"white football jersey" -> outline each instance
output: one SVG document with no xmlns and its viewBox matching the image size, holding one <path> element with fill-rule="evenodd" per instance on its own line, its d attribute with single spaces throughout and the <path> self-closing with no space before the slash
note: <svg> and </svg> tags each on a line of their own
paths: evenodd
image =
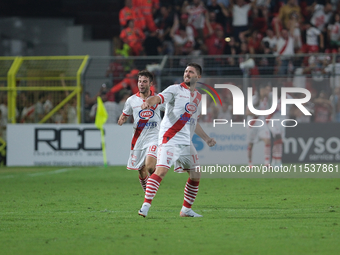
<svg viewBox="0 0 340 255">
<path fill-rule="evenodd" d="M 139 92 L 129 97 L 125 103 L 123 111 L 123 115 L 128 116 L 133 115 L 134 122 L 133 124 L 134 130 L 131 143 L 131 150 L 141 150 L 148 147 L 150 143 L 157 144 L 158 135 L 159 131 L 159 126 L 161 121 L 161 117 L 160 112 L 163 107 L 159 105 L 153 105 L 150 109 L 142 110 L 141 106 L 145 100 L 140 97 L 140 93 Z M 153 91 L 151 95 L 154 96 Z"/>
<path fill-rule="evenodd" d="M 180 84 L 172 85 L 157 95 L 161 98 L 161 104 L 166 104 L 166 109 L 164 117 L 160 127 L 159 139 L 158 144 L 183 145 L 190 145 L 192 137 L 195 131 L 196 125 L 200 114 L 201 106 L 201 94 L 197 90 L 192 93 L 187 87 L 184 82 Z"/>
</svg>

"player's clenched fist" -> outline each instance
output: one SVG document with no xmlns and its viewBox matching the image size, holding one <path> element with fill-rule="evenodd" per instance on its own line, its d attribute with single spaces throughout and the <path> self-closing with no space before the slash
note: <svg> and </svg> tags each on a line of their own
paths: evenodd
<svg viewBox="0 0 340 255">
<path fill-rule="evenodd" d="M 147 102 L 143 102 L 142 106 L 141 104 L 141 109 L 143 110 L 151 108 L 150 107 L 150 106 Z"/>
<path fill-rule="evenodd" d="M 216 143 L 216 142 L 214 138 L 210 138 L 206 140 L 206 142 L 209 147 L 213 147 Z"/>
<path fill-rule="evenodd" d="M 118 120 L 118 125 L 120 125 L 120 126 L 124 124 L 126 121 L 128 117 L 129 116 L 124 116 L 122 113 Z"/>
</svg>

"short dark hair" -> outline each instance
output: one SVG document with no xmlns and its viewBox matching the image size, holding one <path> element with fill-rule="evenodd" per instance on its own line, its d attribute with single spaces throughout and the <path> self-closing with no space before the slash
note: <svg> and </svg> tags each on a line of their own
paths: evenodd
<svg viewBox="0 0 340 255">
<path fill-rule="evenodd" d="M 138 77 L 141 76 L 143 76 L 148 77 L 150 82 L 153 82 L 154 78 L 154 75 L 150 72 L 147 70 L 143 70 L 138 73 Z"/>
<path fill-rule="evenodd" d="M 187 67 L 189 66 L 194 67 L 199 75 L 203 74 L 202 73 L 202 68 L 199 64 L 195 63 L 189 63 L 188 62 Z"/>
<path fill-rule="evenodd" d="M 266 48 L 270 48 L 270 45 L 268 41 L 265 41 L 264 44 L 265 49 Z"/>
</svg>

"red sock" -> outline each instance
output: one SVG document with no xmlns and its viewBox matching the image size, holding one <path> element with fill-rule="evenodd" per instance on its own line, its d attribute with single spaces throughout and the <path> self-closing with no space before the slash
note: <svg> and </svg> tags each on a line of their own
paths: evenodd
<svg viewBox="0 0 340 255">
<path fill-rule="evenodd" d="M 144 193 L 146 192 L 146 185 L 149 177 L 147 175 L 143 180 L 139 175 L 139 181 L 143 189 Z"/>
<path fill-rule="evenodd" d="M 158 189 L 161 181 L 162 181 L 162 178 L 155 174 L 152 174 L 148 179 L 146 186 L 146 189 L 144 202 L 146 203 L 150 203 L 150 205 L 152 201 L 157 192 Z"/>
<path fill-rule="evenodd" d="M 185 206 L 187 208 L 191 208 L 191 207 L 195 200 L 196 196 L 198 192 L 199 181 L 193 181 L 189 178 L 188 178 L 184 191 L 184 199 L 183 206 Z"/>
</svg>

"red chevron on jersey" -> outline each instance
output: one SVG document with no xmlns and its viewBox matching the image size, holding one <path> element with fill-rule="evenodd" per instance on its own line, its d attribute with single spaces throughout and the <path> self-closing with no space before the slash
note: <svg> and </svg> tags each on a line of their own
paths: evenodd
<svg viewBox="0 0 340 255">
<path fill-rule="evenodd" d="M 138 122 L 137 127 L 135 131 L 134 135 L 132 139 L 131 146 L 131 150 L 133 150 L 135 146 L 136 142 L 140 135 L 150 118 L 154 116 L 154 111 L 157 108 L 158 104 L 151 107 L 149 108 L 152 110 L 143 110 L 139 112 L 139 115 L 140 119 Z"/>
<path fill-rule="evenodd" d="M 191 115 L 189 113 L 185 112 L 179 120 L 169 129 L 164 133 L 162 143 L 167 143 L 171 138 L 183 128 L 186 123 L 190 118 Z"/>
<path fill-rule="evenodd" d="M 150 119 L 146 119 L 142 120 L 139 120 L 138 125 L 135 131 L 134 135 L 132 139 L 131 146 L 131 150 L 133 150 L 137 140 L 139 137 L 141 133 L 146 125 L 146 124 L 149 120 Z"/>
</svg>

